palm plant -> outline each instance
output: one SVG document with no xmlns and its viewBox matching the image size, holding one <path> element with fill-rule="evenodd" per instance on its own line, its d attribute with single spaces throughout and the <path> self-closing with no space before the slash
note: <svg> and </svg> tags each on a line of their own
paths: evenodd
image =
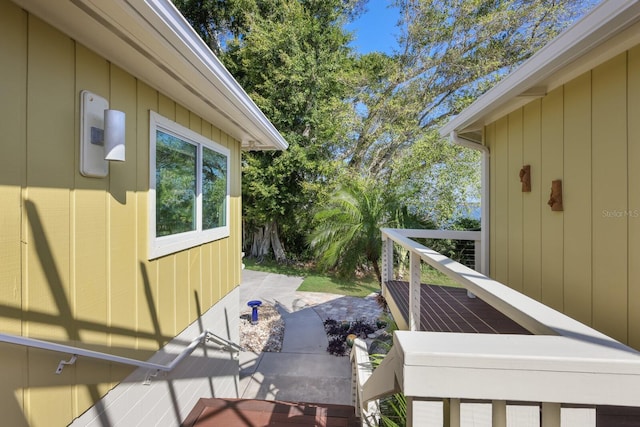
<svg viewBox="0 0 640 427">
<path fill-rule="evenodd" d="M 380 410 L 381 414 L 380 425 L 383 427 L 402 427 L 406 426 L 407 403 L 406 398 L 401 392 L 380 400 Z"/>
<path fill-rule="evenodd" d="M 396 194 L 378 181 L 360 177 L 349 177 L 328 201 L 327 205 L 314 215 L 314 227 L 309 238 L 310 245 L 316 253 L 320 268 L 335 268 L 343 276 L 352 276 L 360 265 L 369 264 L 373 269 L 379 282 L 382 278 L 379 263 L 382 245 L 380 227 L 403 227 L 418 222 L 400 203 Z"/>
<path fill-rule="evenodd" d="M 395 393 L 395 394 L 381 398 L 379 402 L 380 418 L 379 427 L 402 427 L 406 426 L 407 410 L 407 405 L 406 396 L 402 393 Z M 393 342 L 389 343 L 379 342 L 379 348 L 383 348 L 383 353 L 375 353 L 370 355 L 370 360 L 374 369 L 380 365 L 391 349 Z M 387 327 L 387 331 L 391 333 L 398 329 L 394 322 Z"/>
</svg>

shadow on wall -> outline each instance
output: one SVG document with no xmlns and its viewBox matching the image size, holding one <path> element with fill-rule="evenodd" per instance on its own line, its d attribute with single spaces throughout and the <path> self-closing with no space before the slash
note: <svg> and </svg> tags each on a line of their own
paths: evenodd
<svg viewBox="0 0 640 427">
<path fill-rule="evenodd" d="M 24 310 L 19 306 L 0 305 L 0 321 L 11 322 L 21 322 L 23 331 L 29 325 L 41 325 L 45 328 L 63 328 L 68 340 L 54 342 L 146 361 L 156 351 L 83 343 L 81 337 L 82 333 L 98 333 L 110 336 L 130 337 L 156 342 L 158 350 L 175 337 L 162 333 L 148 275 L 144 263 L 140 263 L 143 290 L 153 327 L 153 331 L 141 331 L 77 318 L 68 295 L 68 290 L 57 265 L 37 207 L 33 202 L 26 200 L 24 203 L 33 238 L 32 244 L 46 280 L 55 311 Z M 27 397 L 26 389 L 47 389 L 65 387 L 68 391 L 70 408 L 74 397 L 70 387 L 75 386 L 84 387 L 99 414 L 100 425 L 106 427 L 114 425 L 107 412 L 101 405 L 101 398 L 106 386 L 122 380 L 133 371 L 132 367 L 81 357 L 75 365 L 67 366 L 61 375 L 56 375 L 55 370 L 60 360 L 69 360 L 70 355 L 10 344 L 0 343 L 0 350 L 3 362 L 0 368 L 0 376 L 3 380 L 0 389 L 0 412 L 5 420 L 10 420 L 12 424 L 28 426 L 30 422 L 25 415 L 22 401 Z M 171 380 L 166 380 L 173 404 L 173 411 L 178 425 L 181 421 L 175 391 Z M 202 314 L 197 292 L 195 296 L 199 318 Z M 189 372 L 182 372 L 181 377 L 189 377 Z M 45 340 L 51 339 L 45 336 L 33 336 Z M 200 324 L 200 330 L 204 332 L 204 326 Z M 189 342 L 177 342 L 186 346 Z M 22 296 L 22 305 L 27 305 Z"/>
</svg>

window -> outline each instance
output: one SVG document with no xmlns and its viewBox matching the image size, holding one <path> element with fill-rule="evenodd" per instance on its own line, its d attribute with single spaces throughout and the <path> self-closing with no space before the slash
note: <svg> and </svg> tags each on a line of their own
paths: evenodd
<svg viewBox="0 0 640 427">
<path fill-rule="evenodd" d="M 150 144 L 149 243 L 149 258 L 155 258 L 229 236 L 229 150 L 222 146 L 186 128 L 151 111 L 150 118 Z"/>
</svg>

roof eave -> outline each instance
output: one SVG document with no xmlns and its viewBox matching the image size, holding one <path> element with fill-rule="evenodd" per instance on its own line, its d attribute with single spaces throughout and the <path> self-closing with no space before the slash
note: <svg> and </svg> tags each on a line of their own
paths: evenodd
<svg viewBox="0 0 640 427">
<path fill-rule="evenodd" d="M 52 2 L 48 0 L 13 0 L 20 6 L 42 19 L 155 89 L 171 98 L 242 143 L 242 149 L 283 150 L 288 147 L 287 142 L 201 39 L 169 0 L 69 0 Z"/>
<path fill-rule="evenodd" d="M 549 43 L 499 83 L 480 97 L 473 103 L 440 129 L 440 134 L 445 137 L 455 131 L 460 133 L 481 130 L 483 126 L 539 97 L 582 72 L 588 71 L 588 67 L 593 65 L 593 61 L 579 61 L 595 48 L 616 36 L 640 20 L 640 4 L 639 0 L 629 1 L 608 0 L 604 2 Z M 609 49 L 599 53 L 598 61 L 615 55 L 622 49 L 631 47 L 636 38 L 622 37 L 617 50 Z M 565 73 L 564 78 L 558 77 L 559 72 Z M 635 35 L 640 38 L 640 31 Z"/>
</svg>

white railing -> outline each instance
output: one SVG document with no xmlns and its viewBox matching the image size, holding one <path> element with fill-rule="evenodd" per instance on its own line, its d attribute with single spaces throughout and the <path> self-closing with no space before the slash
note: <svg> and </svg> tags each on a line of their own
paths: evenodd
<svg viewBox="0 0 640 427">
<path fill-rule="evenodd" d="M 536 335 L 501 335 L 400 331 L 395 333 L 392 350 L 380 365 L 361 386 L 357 393 L 362 404 L 396 392 L 405 393 L 408 407 L 407 426 L 442 426 L 447 419 L 450 426 L 595 426 L 596 405 L 640 406 L 640 353 L 591 328 L 515 291 L 412 240 L 412 236 L 425 237 L 423 231 L 382 229 L 384 281 L 391 280 L 393 274 L 392 253 L 394 242 L 410 252 L 412 269 L 419 271 L 421 262 L 425 262 L 443 273 Z M 419 297 L 419 274 L 413 273 L 411 283 L 410 298 Z M 420 327 L 414 316 L 413 327 Z"/>
<path fill-rule="evenodd" d="M 444 239 L 474 242 L 474 262 L 476 271 L 483 272 L 484 258 L 481 248 L 481 231 L 459 231 L 415 229 L 382 229 L 383 246 L 382 259 L 383 296 L 385 292 L 384 283 L 394 278 L 393 251 L 393 245 L 394 241 L 410 253 L 409 278 L 410 287 L 409 298 L 409 330 L 420 330 L 420 307 L 421 257 L 412 249 L 417 245 L 425 249 L 429 249 L 416 243 L 410 238 Z M 472 291 L 468 290 L 468 296 L 473 297 Z"/>
<path fill-rule="evenodd" d="M 350 356 L 352 367 L 353 402 L 359 413 L 362 427 L 379 426 L 379 404 L 377 400 L 364 401 L 362 394 L 364 384 L 368 381 L 373 371 L 372 363 L 370 361 L 366 342 L 358 338 L 354 342 Z"/>
<path fill-rule="evenodd" d="M 148 369 L 152 372 L 146 377 L 145 382 L 146 383 L 159 372 L 170 372 L 183 360 L 193 352 L 198 345 L 207 341 L 213 341 L 224 346 L 230 350 L 236 353 L 242 350 L 239 345 L 223 338 L 208 330 L 206 330 L 192 340 L 190 344 L 168 364 L 161 364 L 134 359 L 96 351 L 27 337 L 8 334 L 0 333 L 0 342 L 18 345 L 50 351 L 69 354 L 72 356 L 69 360 L 61 360 L 55 370 L 55 374 L 61 374 L 65 366 L 74 364 L 79 356 L 102 360 L 115 363 L 124 364 Z"/>
</svg>

